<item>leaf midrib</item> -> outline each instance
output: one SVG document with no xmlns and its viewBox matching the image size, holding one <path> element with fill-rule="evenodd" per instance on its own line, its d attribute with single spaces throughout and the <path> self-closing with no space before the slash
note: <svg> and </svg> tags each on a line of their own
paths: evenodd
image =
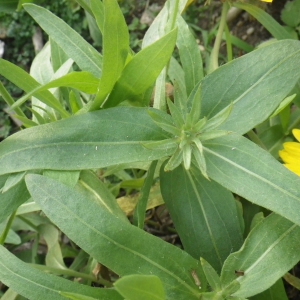
<svg viewBox="0 0 300 300">
<path fill-rule="evenodd" d="M 135 251 L 120 244 L 114 240 L 110 238 L 93 227 L 82 219 L 71 210 L 70 210 L 68 206 L 59 201 L 50 194 L 40 186 L 36 184 L 36 183 L 32 181 L 32 183 L 36 188 L 41 190 L 49 197 L 48 199 L 52 199 L 52 201 L 54 201 L 59 205 L 63 206 L 63 207 L 68 213 L 69 216 L 73 216 L 80 223 L 88 228 L 98 235 L 102 236 L 104 239 L 122 249 L 137 256 L 146 261 L 151 265 L 151 264 L 157 268 L 164 272 L 177 281 L 183 286 L 185 287 L 193 294 L 198 296 L 199 293 L 197 292 L 190 286 L 184 281 L 180 278 L 176 276 L 171 272 L 160 265 L 149 259 L 145 256 L 140 253 Z M 177 289 L 179 288 L 175 286 L 176 290 Z M 42 201 L 45 202 L 49 200 L 47 200 L 46 201 Z"/>
</svg>

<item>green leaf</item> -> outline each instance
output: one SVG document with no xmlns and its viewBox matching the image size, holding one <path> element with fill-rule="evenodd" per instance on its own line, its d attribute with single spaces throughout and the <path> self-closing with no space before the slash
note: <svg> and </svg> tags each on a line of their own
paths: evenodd
<svg viewBox="0 0 300 300">
<path fill-rule="evenodd" d="M 18 296 L 18 293 L 16 293 L 11 289 L 10 288 L 1 296 L 1 300 L 16 300 Z"/>
<path fill-rule="evenodd" d="M 78 181 L 80 173 L 80 171 L 68 171 L 50 170 L 44 170 L 43 173 L 43 175 L 54 179 L 59 181 L 60 182 L 69 186 L 74 187 Z"/>
<path fill-rule="evenodd" d="M 201 172 L 204 177 L 208 180 L 210 180 L 207 174 L 207 170 L 205 158 L 203 154 L 203 147 L 201 143 L 200 141 L 200 143 L 196 143 L 196 147 L 198 147 L 194 149 L 193 154 L 196 161 L 197 165 Z"/>
<path fill-rule="evenodd" d="M 165 113 L 160 110 L 156 109 L 151 109 L 147 111 L 152 120 L 160 127 L 164 130 L 170 133 L 174 136 L 176 137 L 180 136 L 181 132 L 181 131 L 180 127 L 176 127 L 174 120 L 169 114 Z M 178 119 L 177 122 L 178 124 Z"/>
<path fill-rule="evenodd" d="M 254 296 L 249 299 L 251 300 L 288 300 L 288 298 L 285 289 L 282 279 L 279 279 L 273 286 L 261 293 Z"/>
<path fill-rule="evenodd" d="M 283 131 L 282 126 L 279 124 L 270 127 L 265 130 L 258 135 L 259 138 L 265 146 L 269 153 L 278 159 L 279 157 L 278 151 L 282 149 L 282 145 L 284 141 L 285 135 Z"/>
<path fill-rule="evenodd" d="M 234 7 L 240 8 L 246 11 L 255 18 L 270 32 L 273 37 L 279 40 L 290 39 L 291 39 L 291 35 L 287 32 L 283 26 L 282 26 L 269 14 L 255 5 L 251 5 L 250 3 L 234 3 Z"/>
<path fill-rule="evenodd" d="M 11 214 L 23 203 L 27 200 L 28 200 L 30 196 L 28 192 L 25 184 L 24 179 L 22 179 L 5 191 L 5 192 L 1 191 L 1 202 L 0 219 L 0 223 L 2 222 Z M 0 176 L 0 182 L 4 182 L 9 178 L 6 174 L 5 176 Z M 22 176 L 24 175 L 23 173 Z"/>
<path fill-rule="evenodd" d="M 62 278 L 53 275 L 45 274 L 44 272 L 34 269 L 18 259 L 1 245 L 0 247 L 0 279 L 2 283 L 12 288 L 16 292 L 25 297 L 32 300 L 40 300 L 41 298 L 47 300 L 61 300 L 66 299 L 60 295 L 60 291 L 73 292 L 93 297 L 97 299 L 106 300 L 120 300 L 122 299 L 116 291 L 112 289 L 103 289 L 90 287 L 78 284 Z"/>
<path fill-rule="evenodd" d="M 91 6 L 92 4 L 91 2 L 93 2 L 93 0 L 88 1 L 90 2 L 90 5 L 88 3 L 86 0 L 75 0 L 80 6 L 92 16 L 93 16 L 93 13 L 90 6 Z M 102 5 L 102 2 L 97 0 L 94 0 L 101 3 Z"/>
<path fill-rule="evenodd" d="M 20 215 L 41 210 L 39 206 L 30 198 L 30 199 L 20 206 L 19 207 L 17 210 L 16 215 Z"/>
<path fill-rule="evenodd" d="M 190 108 L 188 117 L 186 118 L 190 118 L 190 123 L 193 124 L 194 124 L 199 121 L 199 120 L 201 113 L 201 91 L 202 85 L 201 87 L 201 82 L 199 82 L 192 91 L 189 95 L 188 99 L 187 100 L 187 104 L 188 108 Z"/>
<path fill-rule="evenodd" d="M 12 109 L 21 105 L 30 97 L 37 94 L 38 92 L 47 90 L 51 88 L 60 87 L 71 87 L 88 94 L 95 94 L 97 91 L 99 79 L 95 78 L 91 73 L 87 72 L 73 72 L 60 77 L 62 78 L 55 79 L 45 84 L 35 88 L 27 94 L 23 96 L 17 101 L 12 105 Z"/>
<path fill-rule="evenodd" d="M 85 296 L 86 295 L 82 295 L 74 293 L 60 292 L 60 296 L 61 295 L 66 298 L 74 300 L 97 300 L 97 298 Z"/>
<path fill-rule="evenodd" d="M 10 230 L 9 228 L 8 233 L 5 239 L 4 244 L 10 244 L 17 245 L 21 244 L 21 239 L 19 235 L 14 231 L 11 228 Z M 3 234 L 6 229 L 6 226 L 10 226 L 9 225 L 7 221 L 3 221 L 5 222 L 0 223 L 0 235 L 2 239 L 2 234 Z"/>
<path fill-rule="evenodd" d="M 148 171 L 142 188 L 140 192 L 140 196 L 134 212 L 133 220 L 133 224 L 137 226 L 142 229 L 144 228 L 145 215 L 147 207 L 148 197 L 149 199 L 150 190 L 153 184 L 154 175 L 157 164 L 157 161 L 153 161 L 150 166 Z"/>
<path fill-rule="evenodd" d="M 221 285 L 221 281 L 219 276 L 215 270 L 213 268 L 205 259 L 201 257 L 200 259 L 202 267 L 206 277 L 208 283 L 214 291 L 219 291 L 222 289 Z"/>
<path fill-rule="evenodd" d="M 119 79 L 116 83 L 110 95 L 104 105 L 105 108 L 116 106 L 124 100 L 139 101 L 140 95 L 150 88 L 164 67 L 168 62 L 172 54 L 175 45 L 177 34 L 177 29 L 174 29 L 163 37 L 149 46 L 143 49 L 131 59 L 131 60 L 125 67 Z"/>
<path fill-rule="evenodd" d="M 166 140 L 150 142 L 142 143 L 143 146 L 149 149 L 163 149 L 167 150 L 171 148 L 174 149 L 178 146 L 177 138 L 172 138 L 174 139 L 166 139 Z"/>
<path fill-rule="evenodd" d="M 207 165 L 208 176 L 228 189 L 254 203 L 273 211 L 286 218 L 300 225 L 300 216 L 298 212 L 300 209 L 300 189 L 299 191 L 300 178 L 296 175 L 287 169 L 277 161 L 268 153 L 245 138 L 232 133 L 230 135 L 213 140 L 204 143 L 204 153 Z"/>
<path fill-rule="evenodd" d="M 41 85 L 26 72 L 24 70 L 9 62 L 0 58 L 0 74 L 10 81 L 23 90 L 28 93 L 34 89 L 39 87 Z M 63 107 L 55 97 L 48 91 L 41 91 L 43 92 L 38 92 L 35 96 L 41 101 L 59 112 L 60 112 L 63 117 L 68 117 L 69 115 Z"/>
<path fill-rule="evenodd" d="M 185 83 L 184 73 L 182 68 L 175 58 L 171 57 L 169 64 L 168 73 L 168 75 L 173 84 L 174 88 L 174 102 L 177 107 L 179 107 L 183 117 L 187 116 L 186 115 L 187 107 L 186 103 L 187 95 Z"/>
<path fill-rule="evenodd" d="M 164 171 L 167 172 L 173 170 L 179 166 L 182 163 L 183 159 L 183 150 L 179 148 L 176 149 L 178 150 L 176 150 L 168 161 L 164 168 Z"/>
<path fill-rule="evenodd" d="M 105 20 L 104 13 L 104 6 L 102 1 L 96 0 L 90 0 L 90 8 L 88 7 L 91 11 L 90 11 L 80 3 L 84 2 L 86 1 L 84 0 L 79 0 L 81 1 L 75 0 L 78 2 L 79 2 L 82 7 L 88 12 L 91 14 L 89 15 L 93 15 L 95 19 L 99 29 L 102 34 L 103 34 L 104 28 L 104 18 Z"/>
<path fill-rule="evenodd" d="M 1 190 L 1 193 L 4 193 L 15 186 L 16 185 L 21 181 L 24 179 L 26 172 L 21 172 L 19 173 L 11 174 L 7 179 L 5 182 L 5 183 Z"/>
<path fill-rule="evenodd" d="M 50 43 L 51 58 L 52 68 L 53 66 L 53 71 L 56 72 L 69 58 L 67 55 L 57 43 L 50 37 L 49 39 Z"/>
<path fill-rule="evenodd" d="M 284 41 L 279 41 L 258 49 L 219 68 L 214 72 L 204 78 L 202 82 L 202 116 L 206 116 L 209 119 L 233 103 L 233 108 L 231 113 L 227 120 L 219 128 L 244 134 L 266 119 L 278 106 L 281 101 L 288 95 L 299 79 L 300 57 L 300 46 L 299 41 L 286 40 Z M 245 112 L 247 117 L 244 116 Z"/>
<path fill-rule="evenodd" d="M 300 16 L 299 18 L 300 10 L 300 1 L 298 0 L 293 0 L 295 1 L 290 1 L 286 3 L 284 8 L 281 12 L 281 18 L 284 23 L 291 27 L 296 27 L 300 22 Z"/>
<path fill-rule="evenodd" d="M 175 127 L 175 125 L 172 117 L 168 114 L 157 109 L 150 109 L 149 108 L 148 113 L 153 121 L 158 124 L 165 124 L 170 125 Z"/>
<path fill-rule="evenodd" d="M 157 276 L 149 275 L 130 275 L 122 278 L 116 281 L 114 285 L 119 293 L 128 300 L 141 300 L 139 299 L 148 300 L 165 300 L 165 294 L 163 286 L 161 280 Z"/>
<path fill-rule="evenodd" d="M 20 0 L 0 0 L 0 11 L 4 13 L 10 13 L 14 12 L 17 8 L 19 1 Z"/>
<path fill-rule="evenodd" d="M 155 108 L 163 111 L 167 111 L 167 106 L 166 101 L 167 95 L 166 97 L 167 92 L 166 87 L 166 68 L 165 66 L 158 76 L 155 82 L 154 88 L 153 91 L 154 95 L 153 104 L 153 108 Z M 152 101 L 152 100 L 153 99 L 149 100 Z"/>
<path fill-rule="evenodd" d="M 300 235 L 300 227 L 286 219 L 273 213 L 266 218 L 250 232 L 242 248 L 237 252 L 230 255 L 225 262 L 222 271 L 221 277 L 222 285 L 225 286 L 231 283 L 231 281 L 236 280 L 240 283 L 240 289 L 233 295 L 235 296 L 248 298 L 265 290 L 271 286 L 300 260 L 300 254 L 298 250 L 300 246 L 299 233 Z M 241 277 L 236 275 L 237 271 L 241 273 Z"/>
<path fill-rule="evenodd" d="M 168 22 L 170 18 L 170 14 L 174 11 L 174 6 L 176 5 L 176 1 L 170 0 L 169 0 L 165 2 L 164 6 L 152 23 L 150 27 L 148 29 L 143 39 L 142 49 L 148 46 L 166 34 L 165 30 L 167 26 L 167 22 Z M 179 0 L 179 10 L 181 13 L 184 9 L 188 0 Z"/>
<path fill-rule="evenodd" d="M 32 175 L 26 177 L 27 186 L 33 198 L 42 208 L 44 213 L 72 240 L 95 259 L 109 268 L 117 274 L 121 276 L 136 274 L 137 270 L 142 275 L 154 275 L 159 277 L 165 287 L 166 299 L 199 299 L 199 290 L 188 270 L 195 270 L 205 288 L 205 279 L 199 262 L 178 248 L 163 241 L 114 216 L 105 209 L 87 199 L 80 193 L 47 177 Z"/>
<path fill-rule="evenodd" d="M 182 64 L 185 76 L 185 81 L 187 94 L 189 95 L 197 84 L 203 77 L 203 68 L 201 54 L 197 43 L 193 35 L 190 31 L 188 26 L 184 19 L 180 15 L 177 19 L 178 31 L 178 36 L 176 44 L 179 50 L 180 60 Z"/>
<path fill-rule="evenodd" d="M 187 171 L 188 170 L 190 169 L 192 154 L 192 146 L 188 143 L 186 144 L 182 147 L 183 153 L 183 159 L 184 167 Z"/>
<path fill-rule="evenodd" d="M 297 95 L 295 94 L 292 95 L 287 97 L 280 103 L 280 104 L 275 111 L 274 111 L 270 117 L 271 118 L 276 116 L 277 115 L 283 110 L 290 105 L 293 100 L 294 100 Z"/>
<path fill-rule="evenodd" d="M 122 163 L 127 163 L 156 160 L 170 155 L 174 152 L 174 148 L 167 150 L 163 149 L 149 150 L 142 145 L 143 142 L 148 142 L 159 141 L 170 138 L 169 134 L 159 128 L 152 120 L 148 114 L 148 108 L 122 107 L 98 111 L 72 117 L 64 120 L 27 129 L 17 133 L 11 136 L 4 141 L 0 143 L 0 174 L 10 173 L 34 169 L 75 170 L 90 169 L 101 168 Z"/>
<path fill-rule="evenodd" d="M 290 285 L 294 287 L 298 290 L 300 290 L 300 279 L 297 277 L 289 273 L 286 273 L 284 276 L 285 281 L 289 283 Z"/>
<path fill-rule="evenodd" d="M 182 127 L 184 124 L 185 123 L 182 115 L 180 109 L 180 107 L 177 107 L 169 98 L 167 102 L 168 103 L 168 107 L 172 116 L 172 118 L 177 128 L 182 128 Z"/>
<path fill-rule="evenodd" d="M 76 63 L 83 71 L 87 71 L 91 73 L 98 78 L 102 75 L 101 74 L 102 56 L 87 42 L 76 32 L 69 26 L 63 21 L 59 18 L 46 9 L 32 4 L 25 4 L 23 7 L 35 20 L 43 29 L 63 50 L 69 57 L 73 59 Z"/>
<path fill-rule="evenodd" d="M 48 249 L 45 260 L 46 266 L 62 269 L 66 269 L 65 263 L 64 263 L 60 245 L 59 240 L 59 232 L 57 228 L 56 228 L 51 224 L 46 224 L 39 226 L 38 230 L 39 232 L 43 237 L 47 245 L 47 249 Z"/>
<path fill-rule="evenodd" d="M 120 208 L 115 198 L 108 189 L 105 185 L 98 177 L 94 172 L 85 170 L 80 173 L 80 178 L 76 186 L 76 190 L 78 191 L 87 198 L 91 200 L 95 203 L 108 211 L 108 212 L 117 217 L 125 222 L 128 222 L 128 219 Z"/>
<path fill-rule="evenodd" d="M 243 240 L 242 234 L 238 218 L 238 213 L 234 198 L 230 192 L 214 181 L 209 181 L 203 177 L 199 169 L 192 165 L 188 172 L 181 166 L 170 172 L 163 172 L 163 166 L 160 173 L 161 185 L 161 193 L 172 218 L 185 250 L 191 255 L 197 259 L 202 257 L 210 263 L 217 272 L 220 272 L 223 263 L 229 254 L 233 251 L 239 249 L 242 244 Z"/>
<path fill-rule="evenodd" d="M 129 35 L 125 19 L 116 0 L 104 0 L 104 18 L 103 39 L 103 65 L 102 76 L 98 88 L 98 92 L 94 100 L 91 110 L 97 109 L 100 107 L 107 96 L 111 91 L 113 89 L 114 85 L 119 78 L 123 70 L 129 50 Z"/>
<path fill-rule="evenodd" d="M 231 104 L 217 114 L 212 117 L 212 118 L 208 120 L 203 128 L 203 131 L 208 132 L 219 127 L 221 124 L 225 122 L 230 115 L 233 105 Z"/>
</svg>

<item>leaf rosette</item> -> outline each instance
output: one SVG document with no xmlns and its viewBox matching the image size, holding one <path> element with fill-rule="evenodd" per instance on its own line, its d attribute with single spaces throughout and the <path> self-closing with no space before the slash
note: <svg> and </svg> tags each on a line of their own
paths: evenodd
<svg viewBox="0 0 300 300">
<path fill-rule="evenodd" d="M 200 94 L 201 84 L 199 83 L 194 89 L 187 101 L 174 101 L 174 104 L 169 98 L 167 101 L 170 114 L 166 113 L 162 114 L 155 109 L 148 112 L 153 121 L 162 129 L 173 135 L 171 138 L 160 141 L 142 143 L 146 148 L 155 149 L 164 149 L 175 148 L 175 150 L 165 166 L 164 171 L 172 171 L 182 163 L 187 171 L 190 168 L 193 157 L 201 172 L 205 178 L 209 179 L 206 169 L 206 165 L 202 142 L 230 134 L 230 131 L 218 130 L 219 126 L 226 121 L 230 114 L 232 109 L 232 105 L 230 105 L 209 120 L 207 117 L 200 118 L 201 110 L 201 103 Z M 190 109 L 188 103 L 192 103 Z"/>
</svg>

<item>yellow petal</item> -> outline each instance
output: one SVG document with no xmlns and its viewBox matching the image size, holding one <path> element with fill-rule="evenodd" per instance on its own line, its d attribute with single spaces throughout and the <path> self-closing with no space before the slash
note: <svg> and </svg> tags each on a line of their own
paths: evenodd
<svg viewBox="0 0 300 300">
<path fill-rule="evenodd" d="M 298 155 L 300 155 L 300 143 L 294 142 L 287 142 L 283 144 L 284 150 L 291 154 L 293 154 L 297 156 Z M 300 160 L 300 157 L 299 158 Z"/>
<path fill-rule="evenodd" d="M 300 176 L 300 164 L 285 164 L 285 167 L 289 169 L 291 171 L 299 176 Z"/>
<path fill-rule="evenodd" d="M 259 1 L 265 2 L 272 3 L 273 0 L 261 0 Z"/>
<path fill-rule="evenodd" d="M 300 163 L 300 157 L 296 155 L 295 155 L 292 153 L 290 153 L 284 150 L 280 150 L 282 151 L 279 151 L 279 155 L 284 163 L 292 164 L 296 164 Z"/>
<path fill-rule="evenodd" d="M 298 129 L 293 129 L 292 132 L 295 138 L 300 142 L 300 130 Z"/>
</svg>

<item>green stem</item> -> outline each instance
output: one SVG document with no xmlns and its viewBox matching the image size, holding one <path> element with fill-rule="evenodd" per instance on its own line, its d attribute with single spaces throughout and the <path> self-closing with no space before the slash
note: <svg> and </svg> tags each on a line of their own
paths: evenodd
<svg viewBox="0 0 300 300">
<path fill-rule="evenodd" d="M 226 23 L 225 28 L 226 45 L 227 53 L 227 62 L 228 62 L 232 61 L 233 57 L 232 45 L 230 31 L 229 33 L 229 29 Z"/>
<path fill-rule="evenodd" d="M 91 281 L 102 285 L 108 287 L 112 287 L 113 285 L 111 282 L 101 278 L 98 278 L 98 279 L 94 276 L 89 274 L 83 273 L 69 269 L 61 269 L 47 266 L 43 265 L 35 264 L 28 264 L 31 266 L 37 269 L 41 270 L 45 272 L 54 274 L 59 275 L 65 275 L 70 277 L 86 279 Z"/>
<path fill-rule="evenodd" d="M 219 52 L 221 44 L 222 38 L 226 23 L 226 17 L 228 12 L 229 6 L 227 2 L 226 1 L 223 5 L 222 9 L 221 18 L 218 30 L 214 44 L 214 46 L 210 56 L 210 59 L 208 69 L 208 74 L 212 72 L 217 69 L 219 65 L 218 62 Z"/>
<path fill-rule="evenodd" d="M 20 215 L 17 217 L 20 219 L 25 223 L 31 227 L 32 227 L 33 230 L 37 232 L 38 232 L 38 227 L 36 226 L 31 222 L 24 217 Z"/>
<path fill-rule="evenodd" d="M 3 232 L 0 237 L 0 245 L 3 245 L 7 237 L 9 231 L 11 227 L 11 226 L 16 214 L 16 211 L 14 211 L 9 218 L 9 219 Z"/>
<path fill-rule="evenodd" d="M 247 134 L 251 141 L 253 142 L 259 146 L 263 149 L 267 151 L 269 150 L 266 147 L 257 135 L 253 130 L 249 130 L 251 131 L 247 132 Z"/>
<path fill-rule="evenodd" d="M 0 84 L 0 94 L 3 98 L 6 103 L 10 106 L 12 106 L 15 102 L 14 100 L 7 91 L 3 85 L 1 81 Z M 23 111 L 18 107 L 12 110 L 18 115 L 27 118 L 25 114 L 24 115 Z"/>
</svg>

